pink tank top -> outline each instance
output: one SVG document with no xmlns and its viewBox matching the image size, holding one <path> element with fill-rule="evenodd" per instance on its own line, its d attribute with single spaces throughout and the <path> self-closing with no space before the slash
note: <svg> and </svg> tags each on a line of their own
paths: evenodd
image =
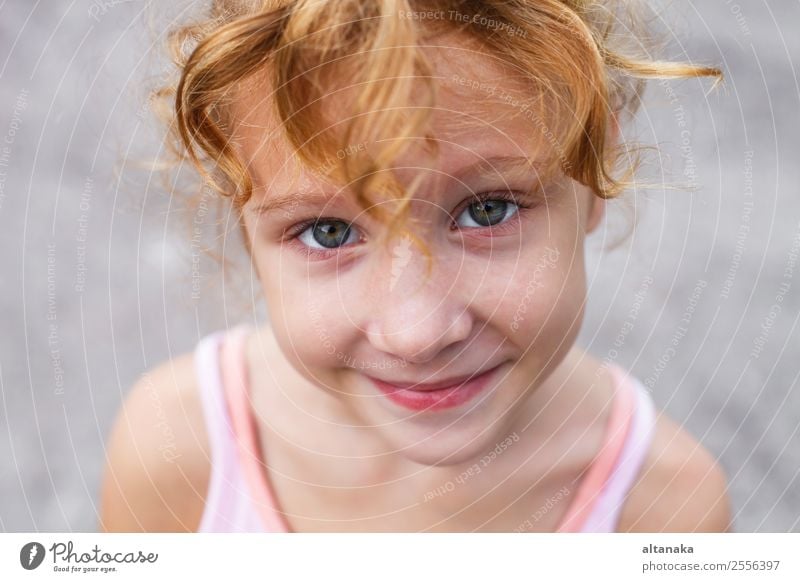
<svg viewBox="0 0 800 582">
<path fill-rule="evenodd" d="M 268 482 L 252 415 L 245 371 L 245 341 L 252 327 L 241 325 L 233 329 L 211 333 L 198 343 L 195 353 L 195 366 L 210 447 L 210 478 L 199 532 L 291 532 Z M 608 367 L 615 379 L 616 393 L 609 419 L 604 442 L 595 458 L 581 478 L 557 532 L 614 532 L 626 495 L 638 475 L 651 443 L 655 419 L 655 407 L 649 394 L 641 382 L 616 364 L 612 363 Z"/>
</svg>

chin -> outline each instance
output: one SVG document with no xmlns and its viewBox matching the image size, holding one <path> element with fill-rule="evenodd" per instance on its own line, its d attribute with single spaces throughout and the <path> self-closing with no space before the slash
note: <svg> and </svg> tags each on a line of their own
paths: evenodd
<svg viewBox="0 0 800 582">
<path fill-rule="evenodd" d="M 491 422 L 484 416 L 480 425 L 458 426 L 464 419 L 458 419 L 451 427 L 445 424 L 424 428 L 418 426 L 402 429 L 398 426 L 396 431 L 386 437 L 392 444 L 394 449 L 400 452 L 406 458 L 421 465 L 434 466 L 448 466 L 474 463 L 483 457 L 487 451 L 495 447 L 496 443 L 507 437 L 506 433 L 498 423 L 493 424 L 494 430 L 484 430 Z"/>
</svg>

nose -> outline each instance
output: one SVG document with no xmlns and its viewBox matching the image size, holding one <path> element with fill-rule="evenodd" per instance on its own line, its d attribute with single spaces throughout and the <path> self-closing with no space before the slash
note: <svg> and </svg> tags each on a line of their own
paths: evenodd
<svg viewBox="0 0 800 582">
<path fill-rule="evenodd" d="M 372 347 L 413 364 L 422 364 L 433 360 L 445 350 L 470 337 L 474 323 L 468 304 L 460 298 L 460 294 L 455 285 L 456 273 L 450 273 L 447 266 L 435 261 L 431 267 L 430 273 L 426 273 L 425 257 L 415 250 L 407 254 L 404 261 L 395 254 L 393 263 L 386 276 L 374 279 L 386 288 L 375 295 L 375 308 L 366 326 L 366 334 Z"/>
</svg>

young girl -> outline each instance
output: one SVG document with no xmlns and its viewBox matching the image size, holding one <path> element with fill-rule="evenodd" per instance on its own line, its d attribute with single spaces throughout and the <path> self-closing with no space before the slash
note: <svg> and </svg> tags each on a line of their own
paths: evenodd
<svg viewBox="0 0 800 582">
<path fill-rule="evenodd" d="M 269 310 L 269 324 L 243 323 L 203 338 L 193 353 L 176 358 L 144 376 L 128 397 L 110 438 L 100 526 L 107 531 L 391 531 L 426 532 L 727 531 L 731 519 L 724 474 L 705 449 L 673 421 L 656 412 L 644 386 L 614 362 L 601 362 L 574 345 L 585 306 L 584 238 L 603 221 L 605 201 L 624 190 L 635 166 L 621 142 L 618 124 L 635 110 L 642 78 L 720 77 L 716 69 L 649 60 L 633 34 L 637 12 L 631 2 L 568 0 L 427 1 L 399 0 L 217 1 L 208 21 L 178 30 L 180 78 L 172 93 L 176 133 L 185 155 L 235 210 Z M 173 437 L 168 456 L 152 415 L 155 400 Z"/>
</svg>

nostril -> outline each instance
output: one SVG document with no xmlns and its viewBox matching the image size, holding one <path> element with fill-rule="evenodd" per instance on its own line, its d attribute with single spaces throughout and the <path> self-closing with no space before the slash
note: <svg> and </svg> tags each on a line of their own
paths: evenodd
<svg viewBox="0 0 800 582">
<path fill-rule="evenodd" d="M 403 360 L 411 364 L 425 364 L 437 358 L 446 350 L 453 351 L 454 346 L 470 338 L 474 326 L 472 315 L 466 310 L 462 309 L 449 318 L 443 310 L 438 310 L 426 318 L 422 318 L 415 323 L 411 317 L 395 316 L 388 312 L 384 312 L 384 317 L 373 320 L 366 328 L 366 336 L 372 347 L 389 356 Z"/>
</svg>

